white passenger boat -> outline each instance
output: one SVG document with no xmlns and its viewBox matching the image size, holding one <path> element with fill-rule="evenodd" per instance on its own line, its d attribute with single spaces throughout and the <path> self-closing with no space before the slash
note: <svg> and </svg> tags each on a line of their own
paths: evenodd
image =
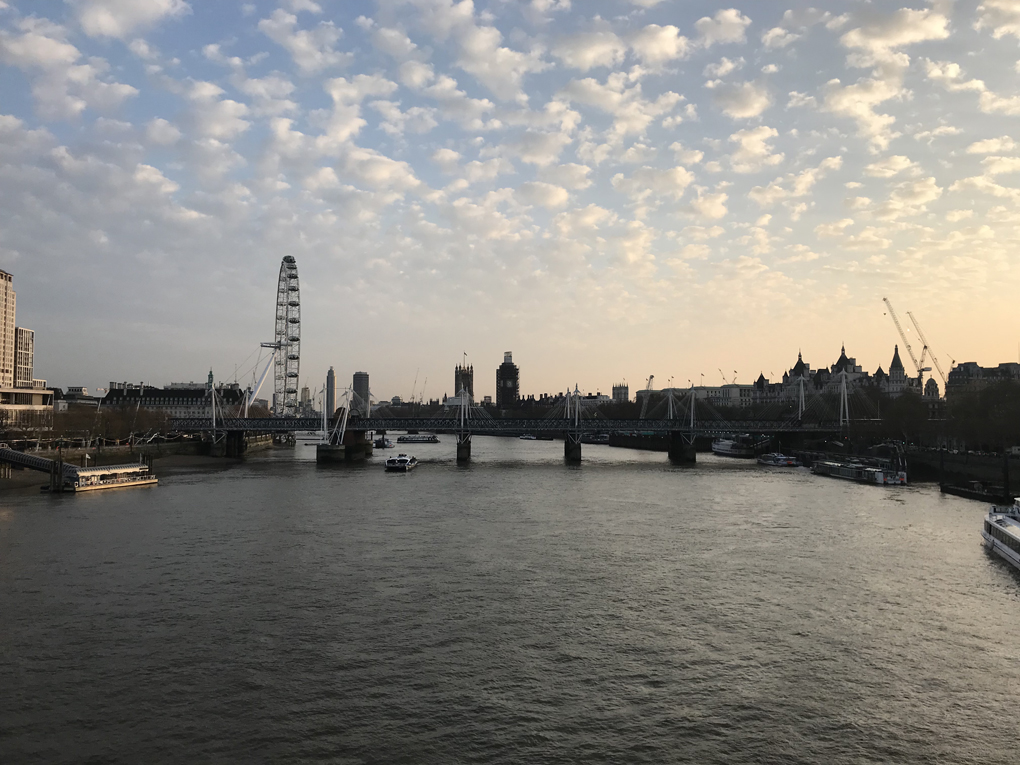
<svg viewBox="0 0 1020 765">
<path fill-rule="evenodd" d="M 440 441 L 435 434 L 410 434 L 399 436 L 397 440 L 399 443 L 439 443 Z"/>
<path fill-rule="evenodd" d="M 1000 556 L 1018 570 L 1020 570 L 1020 498 L 1017 498 L 1012 506 L 1002 505 L 991 505 L 984 521 L 982 535 L 986 547 Z"/>
<path fill-rule="evenodd" d="M 519 436 L 519 440 L 537 440 L 537 436 L 536 436 L 532 434 L 524 434 Z"/>
<path fill-rule="evenodd" d="M 892 468 L 886 468 L 871 466 L 856 462 L 818 461 L 813 464 L 811 469 L 814 474 L 856 481 L 862 483 L 882 485 L 907 485 L 907 475 L 905 471 Z"/>
<path fill-rule="evenodd" d="M 749 435 L 730 438 L 717 438 L 711 443 L 712 452 L 717 455 L 729 457 L 742 458 L 754 458 L 754 446 Z"/>
<path fill-rule="evenodd" d="M 397 472 L 408 472 L 412 470 L 419 464 L 415 457 L 404 454 L 398 454 L 397 456 L 388 458 L 385 462 L 385 467 L 386 471 Z"/>
<path fill-rule="evenodd" d="M 763 465 L 777 467 L 800 467 L 801 463 L 794 457 L 778 453 L 761 454 L 757 459 L 758 463 Z"/>
</svg>

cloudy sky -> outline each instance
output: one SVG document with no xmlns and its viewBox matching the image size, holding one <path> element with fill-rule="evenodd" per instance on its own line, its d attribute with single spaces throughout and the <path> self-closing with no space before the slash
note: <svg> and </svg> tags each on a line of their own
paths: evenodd
<svg viewBox="0 0 1020 765">
<path fill-rule="evenodd" d="M 466 351 L 476 368 L 476 394 L 490 394 L 503 350 L 513 350 L 526 392 L 605 389 L 625 378 L 635 390 L 653 372 L 658 384 L 719 383 L 720 369 L 745 381 L 791 367 L 799 348 L 815 367 L 833 363 L 843 342 L 866 368 L 887 367 L 896 335 L 881 298 L 914 312 L 941 358 L 996 363 L 1017 358 L 1018 234 L 1020 230 L 1020 0 L 801 3 L 664 0 L 271 0 L 250 3 L 165 0 L 0 0 L 0 267 L 14 273 L 19 323 L 37 331 L 36 373 L 56 385 L 191 379 L 244 377 L 260 341 L 272 340 L 276 276 L 282 255 L 295 255 L 301 272 L 305 380 L 315 388 L 332 364 L 342 381 L 358 368 L 370 372 L 376 396 L 409 395 L 416 372 L 427 396 L 452 392 L 452 369 Z"/>
</svg>

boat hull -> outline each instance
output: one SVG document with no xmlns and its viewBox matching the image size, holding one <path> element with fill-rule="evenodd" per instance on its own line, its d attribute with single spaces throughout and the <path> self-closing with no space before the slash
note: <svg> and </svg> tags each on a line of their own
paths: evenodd
<svg viewBox="0 0 1020 765">
<path fill-rule="evenodd" d="M 1016 571 L 1020 572 L 1020 555 L 999 541 L 989 536 L 986 532 L 982 531 L 983 544 L 989 551 L 994 553 L 1010 564 Z"/>
<path fill-rule="evenodd" d="M 800 467 L 801 463 L 795 458 L 784 455 L 763 455 L 757 458 L 757 462 L 762 465 L 772 467 Z"/>
<path fill-rule="evenodd" d="M 992 504 L 1008 504 L 1012 501 L 1012 497 L 1008 495 L 995 493 L 962 486 L 946 484 L 941 484 L 940 489 L 941 493 L 984 502 Z"/>
<path fill-rule="evenodd" d="M 76 493 L 101 490 L 158 485 L 158 479 L 154 477 L 149 477 L 142 479 L 116 482 L 102 483 L 80 486 L 74 486 L 72 490 Z"/>
</svg>

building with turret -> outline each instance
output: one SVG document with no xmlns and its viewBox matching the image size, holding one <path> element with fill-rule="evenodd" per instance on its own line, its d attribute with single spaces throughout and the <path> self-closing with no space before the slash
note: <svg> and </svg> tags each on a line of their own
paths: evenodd
<svg viewBox="0 0 1020 765">
<path fill-rule="evenodd" d="M 908 384 L 905 369 L 898 352 L 898 344 L 894 348 L 894 353 L 893 358 L 890 364 L 888 378 L 885 382 L 885 392 L 891 396 L 898 396 L 906 389 Z"/>
<path fill-rule="evenodd" d="M 462 391 L 466 391 L 468 403 L 474 403 L 473 374 L 473 365 L 457 365 L 455 368 L 455 378 L 454 397 L 460 398 Z"/>
</svg>

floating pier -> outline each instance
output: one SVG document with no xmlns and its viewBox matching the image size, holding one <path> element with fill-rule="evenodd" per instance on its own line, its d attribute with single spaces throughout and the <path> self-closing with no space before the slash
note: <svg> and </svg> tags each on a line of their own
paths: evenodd
<svg viewBox="0 0 1020 765">
<path fill-rule="evenodd" d="M 60 492 L 78 492 L 139 486 L 157 485 L 158 479 L 151 473 L 151 462 L 145 461 L 127 464 L 91 467 L 81 467 L 66 463 L 59 456 L 57 460 L 49 459 L 11 449 L 5 444 L 0 444 L 0 462 L 9 465 L 43 472 L 49 474 L 49 482 L 41 488 L 45 491 Z"/>
</svg>

